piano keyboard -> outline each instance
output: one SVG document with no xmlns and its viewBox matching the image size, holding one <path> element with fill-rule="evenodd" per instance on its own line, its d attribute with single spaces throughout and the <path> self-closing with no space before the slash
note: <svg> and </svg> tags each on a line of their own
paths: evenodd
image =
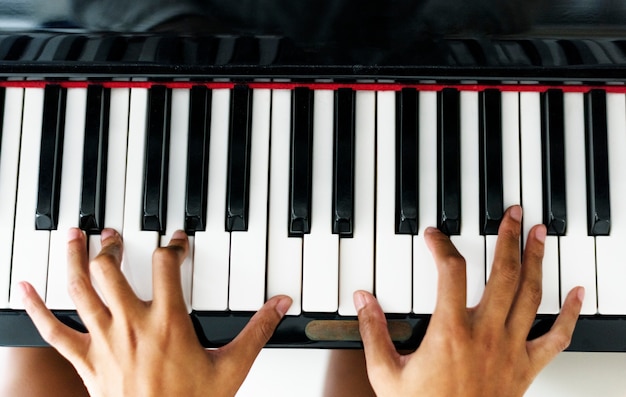
<svg viewBox="0 0 626 397">
<path fill-rule="evenodd" d="M 22 309 L 16 282 L 28 280 L 55 310 L 74 309 L 66 293 L 65 270 L 66 229 L 79 226 L 89 234 L 89 255 L 99 252 L 99 230 L 110 226 L 122 232 L 125 244 L 124 272 L 141 299 L 151 300 L 151 253 L 157 246 L 166 244 L 175 229 L 188 231 L 193 252 L 183 266 L 183 286 L 190 311 L 255 311 L 274 294 L 287 294 L 295 300 L 288 314 L 325 313 L 353 316 L 352 291 L 359 289 L 374 291 L 387 314 L 431 313 L 435 303 L 436 270 L 422 237 L 425 228 L 434 224 L 449 235 L 468 262 L 468 306 L 477 305 L 490 269 L 499 220 L 508 205 L 523 203 L 525 232 L 535 223 L 546 223 L 549 231 L 544 262 L 544 290 L 540 313 L 556 314 L 568 290 L 579 284 L 588 290 L 582 314 L 626 314 L 626 292 L 619 281 L 626 276 L 618 258 L 626 227 L 626 215 L 620 203 L 626 188 L 620 170 L 626 167 L 619 148 L 626 147 L 625 87 L 609 87 L 506 85 L 499 86 L 373 83 L 361 84 L 218 83 L 78 82 L 9 81 L 2 83 L 4 119 L 0 149 L 1 269 L 0 298 L 4 308 Z"/>
<path fill-rule="evenodd" d="M 575 285 L 584 285 L 588 294 L 569 349 L 587 351 L 626 351 L 626 296 L 620 246 L 626 235 L 626 216 L 621 202 L 626 190 L 621 174 L 626 125 L 626 88 L 622 72 L 626 61 L 626 43 L 623 39 L 523 38 L 493 39 L 445 39 L 415 43 L 414 51 L 394 53 L 393 49 L 368 48 L 345 55 L 339 47 L 304 49 L 281 37 L 111 35 L 50 33 L 0 34 L 0 345 L 44 345 L 15 293 L 15 282 L 29 280 L 63 322 L 77 329 L 84 329 L 65 291 L 65 229 L 76 225 L 88 233 L 90 256 L 99 251 L 99 230 L 108 226 L 122 232 L 125 243 L 123 270 L 140 298 L 151 299 L 151 251 L 167 242 L 175 229 L 186 229 L 193 249 L 182 271 L 184 295 L 200 342 L 210 348 L 230 342 L 268 296 L 285 293 L 295 300 L 268 346 L 315 347 L 361 347 L 357 332 L 329 339 L 315 331 L 339 320 L 355 320 L 352 291 L 363 288 L 376 293 L 394 329 L 407 331 L 395 339 L 397 348 L 416 348 L 426 330 L 436 295 L 436 269 L 422 239 L 424 228 L 434 224 L 449 235 L 468 261 L 468 305 L 476 305 L 489 275 L 499 219 L 509 205 L 521 203 L 524 208 L 524 233 L 536 222 L 548 225 L 542 302 L 531 338 L 550 328 L 566 292 Z M 354 323 L 340 323 L 355 331 Z"/>
</svg>

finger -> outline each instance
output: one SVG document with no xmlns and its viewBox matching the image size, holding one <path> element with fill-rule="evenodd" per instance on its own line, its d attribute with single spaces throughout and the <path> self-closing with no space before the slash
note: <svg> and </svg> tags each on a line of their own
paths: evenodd
<svg viewBox="0 0 626 397">
<path fill-rule="evenodd" d="M 513 334 L 522 339 L 526 339 L 529 331 L 535 319 L 542 297 L 542 264 L 544 249 L 544 245 L 546 234 L 546 229 L 544 225 L 537 225 L 530 230 L 528 235 L 523 257 L 520 280 L 520 284 L 507 321 L 507 326 Z"/>
<path fill-rule="evenodd" d="M 189 251 L 189 247 L 187 235 L 182 231 L 178 230 L 173 235 L 167 247 L 161 247 L 155 250 L 153 257 L 153 285 L 154 297 L 153 301 L 155 306 L 169 310 L 186 310 L 181 281 L 181 265 L 187 256 Z"/>
<path fill-rule="evenodd" d="M 467 302 L 466 271 L 466 264 L 464 259 L 452 243 L 448 237 L 435 228 L 428 228 L 425 232 L 425 239 L 437 266 L 438 274 L 438 288 L 436 306 L 433 316 L 437 316 L 441 315 L 451 320 L 464 318 L 466 311 Z"/>
<path fill-rule="evenodd" d="M 98 295 L 93 286 L 89 272 L 88 256 L 87 252 L 85 236 L 81 230 L 77 228 L 71 228 L 68 232 L 67 254 L 68 266 L 68 293 L 75 305 L 78 313 L 85 325 L 90 331 L 102 328 L 110 318 L 110 313 Z"/>
<path fill-rule="evenodd" d="M 75 365 L 80 364 L 87 350 L 89 337 L 88 334 L 83 334 L 66 326 L 55 317 L 46 306 L 33 287 L 25 281 L 18 284 L 23 296 L 24 307 L 42 337 L 46 342 L 59 351 L 59 353 Z"/>
<path fill-rule="evenodd" d="M 506 320 L 516 293 L 521 273 L 520 242 L 520 237 L 522 210 L 520 206 L 512 206 L 507 210 L 499 228 L 491 274 L 487 283 L 477 311 L 478 316 L 495 325 L 502 325 Z"/>
<path fill-rule="evenodd" d="M 123 255 L 123 245 L 121 237 L 114 229 L 104 229 L 101 234 L 102 247 L 99 253 L 90 263 L 90 269 L 94 279 L 98 286 L 110 310 L 114 316 L 127 312 L 129 308 L 138 307 L 140 301 L 136 296 L 126 278 L 121 270 L 121 263 Z"/>
<path fill-rule="evenodd" d="M 564 303 L 560 314 L 549 332 L 542 336 L 532 341 L 528 342 L 528 351 L 530 359 L 538 372 L 542 369 L 561 352 L 569 346 L 574 329 L 583 303 L 585 291 L 583 287 L 576 287 L 569 292 Z"/>
<path fill-rule="evenodd" d="M 385 316 L 382 309 L 373 295 L 365 291 L 356 291 L 354 294 L 354 303 L 358 314 L 359 328 L 364 348 L 369 376 L 380 377 L 385 376 L 384 372 L 398 367 L 399 356 L 393 344 L 389 333 Z"/>
<path fill-rule="evenodd" d="M 262 348 L 265 346 L 292 303 L 292 299 L 284 295 L 280 295 L 274 297 L 267 301 L 257 313 L 251 318 L 249 322 L 234 340 L 220 350 L 222 356 L 226 361 L 222 363 L 227 366 L 226 370 L 235 378 L 240 382 L 242 382 Z"/>
</svg>

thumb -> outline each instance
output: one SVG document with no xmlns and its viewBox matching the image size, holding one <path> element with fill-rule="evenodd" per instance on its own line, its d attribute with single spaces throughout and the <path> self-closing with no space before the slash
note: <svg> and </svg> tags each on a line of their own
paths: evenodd
<svg viewBox="0 0 626 397">
<path fill-rule="evenodd" d="M 363 343 L 366 360 L 367 368 L 370 378 L 378 376 L 372 372 L 386 371 L 396 366 L 400 357 L 395 348 L 391 339 L 387 326 L 387 321 L 381 307 L 373 295 L 365 291 L 356 291 L 353 296 L 355 307 L 358 311 L 359 329 Z"/>
<path fill-rule="evenodd" d="M 235 376 L 241 375 L 246 376 L 257 356 L 273 334 L 277 326 L 292 303 L 292 299 L 288 296 L 280 295 L 274 297 L 267 301 L 257 313 L 253 316 L 245 327 L 233 341 L 221 349 L 223 354 L 224 359 L 228 360 Z"/>
</svg>

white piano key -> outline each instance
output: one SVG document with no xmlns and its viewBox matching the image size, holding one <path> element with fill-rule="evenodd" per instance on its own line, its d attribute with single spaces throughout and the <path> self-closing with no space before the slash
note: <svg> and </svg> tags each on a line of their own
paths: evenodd
<svg viewBox="0 0 626 397">
<path fill-rule="evenodd" d="M 121 234 L 123 230 L 124 218 L 124 208 L 127 155 L 128 123 L 130 88 L 113 88 L 110 92 L 109 127 L 107 159 L 105 215 L 104 226 L 108 228 L 113 228 Z M 101 247 L 100 235 L 90 235 L 89 240 L 89 256 L 92 260 L 100 251 Z M 137 157 L 132 157 L 130 161 L 138 161 Z"/>
<path fill-rule="evenodd" d="M 479 195 L 479 146 L 477 137 L 479 136 L 478 105 L 478 92 L 465 91 L 460 94 L 461 106 L 461 215 L 461 234 L 457 236 L 451 236 L 451 240 L 465 259 L 466 263 L 467 285 L 467 306 L 471 307 L 478 304 L 484 290 L 485 282 L 485 239 L 480 233 L 479 210 L 480 206 Z"/>
<path fill-rule="evenodd" d="M 11 273 L 11 265 L 16 199 L 22 116 L 22 109 L 24 90 L 20 88 L 6 88 L 2 140 L 0 146 L 0 308 L 8 308 Z"/>
<path fill-rule="evenodd" d="M 197 310 L 226 310 L 228 305 L 229 262 L 230 244 L 230 233 L 225 231 L 225 224 L 226 186 L 230 101 L 230 89 L 219 89 L 212 92 L 208 179 L 207 222 L 205 231 L 196 231 L 194 245 L 192 301 L 192 309 Z"/>
<path fill-rule="evenodd" d="M 584 286 L 586 291 L 581 314 L 595 314 L 597 310 L 596 293 L 595 239 L 587 234 L 587 216 L 585 150 L 585 141 L 584 98 L 582 93 L 564 93 L 565 133 L 566 191 L 567 211 L 567 234 L 559 238 L 560 260 L 561 302 L 564 302 L 568 292 L 573 288 L 580 285 Z"/>
<path fill-rule="evenodd" d="M 78 226 L 82 177 L 83 151 L 84 147 L 87 88 L 71 88 L 67 90 L 65 126 L 63 148 L 63 156 L 59 210 L 59 216 L 57 230 L 51 231 L 50 242 L 50 249 L 47 292 L 46 301 L 47 306 L 52 309 L 74 309 L 75 307 L 67 291 L 67 233 L 69 228 Z"/>
<path fill-rule="evenodd" d="M 540 93 L 522 92 L 520 96 L 520 109 L 521 161 L 522 203 L 524 211 L 522 230 L 525 239 L 531 227 L 542 222 L 542 193 L 541 130 L 540 107 Z M 560 308 L 558 253 L 558 238 L 554 236 L 547 236 L 545 244 L 543 267 L 543 293 L 539 313 L 544 314 L 551 314 L 558 313 Z"/>
<path fill-rule="evenodd" d="M 519 94 L 516 92 L 504 92 L 501 94 L 502 108 L 502 132 L 503 184 L 503 197 L 504 207 L 507 208 L 512 205 L 519 205 L 521 200 L 520 181 L 520 157 L 519 116 Z"/>
<path fill-rule="evenodd" d="M 173 133 L 170 141 L 167 203 L 166 228 L 165 235 L 160 236 L 160 246 L 168 245 L 175 231 L 184 229 L 187 162 L 187 154 L 188 144 L 187 135 L 189 120 L 189 112 L 190 94 L 189 89 L 173 89 L 172 92 L 170 129 Z M 181 280 L 183 295 L 188 311 L 191 312 L 191 295 L 193 244 L 193 237 L 189 236 L 189 251 L 187 257 L 181 265 Z"/>
<path fill-rule="evenodd" d="M 302 252 L 302 238 L 296 237 L 288 237 L 288 215 L 290 152 L 290 132 L 291 92 L 287 90 L 274 90 L 272 94 L 272 109 L 269 206 L 268 233 L 267 293 L 268 298 L 278 294 L 284 294 L 290 296 L 294 302 L 286 314 L 293 315 L 301 314 Z"/>
<path fill-rule="evenodd" d="M 251 135 L 249 205 L 248 231 L 244 232 L 231 232 L 231 249 L 229 303 L 229 310 L 255 311 L 261 308 L 265 300 L 265 286 L 267 219 L 269 153 L 271 94 L 271 90 L 253 90 L 252 128 Z"/>
<path fill-rule="evenodd" d="M 139 298 L 147 301 L 152 300 L 152 255 L 159 242 L 159 232 L 142 231 L 141 221 L 142 217 L 143 185 L 146 132 L 146 114 L 148 94 L 148 90 L 143 88 L 132 88 L 130 95 L 130 106 L 128 140 L 128 155 L 125 200 L 124 223 L 122 235 L 124 242 L 124 256 L 122 264 L 122 270 Z"/>
<path fill-rule="evenodd" d="M 609 236 L 596 236 L 597 284 L 598 313 L 606 315 L 626 315 L 626 289 L 623 282 L 626 278 L 626 260 L 623 253 L 624 245 L 626 238 L 626 207 L 621 204 L 626 196 L 626 180 L 623 176 L 623 172 L 626 168 L 626 157 L 622 151 L 626 146 L 626 96 L 622 94 L 607 94 L 607 119 L 608 149 L 611 211 L 611 231 Z"/>
<path fill-rule="evenodd" d="M 38 179 L 42 129 L 42 121 L 44 92 L 44 88 L 26 88 L 24 95 L 24 115 L 22 123 L 22 144 L 20 150 L 20 159 L 19 172 L 12 267 L 11 274 L 10 306 L 15 309 L 23 308 L 21 297 L 17 284 L 21 281 L 29 281 L 41 297 L 45 297 L 49 247 L 50 231 L 39 231 L 35 229 L 35 211 L 37 200 Z"/>
<path fill-rule="evenodd" d="M 375 92 L 357 91 L 356 97 L 355 150 L 354 229 L 353 238 L 339 238 L 339 305 L 338 312 L 342 315 L 357 315 L 353 302 L 353 293 L 357 290 L 373 291 L 374 283 L 374 271 L 375 205 L 374 201 L 375 193 L 375 133 L 376 101 Z"/>
<path fill-rule="evenodd" d="M 422 91 L 419 96 L 419 188 L 419 224 L 418 235 L 413 237 L 413 313 L 426 314 L 432 313 L 435 307 L 437 294 L 437 282 L 438 278 L 436 265 L 424 239 L 425 229 L 430 226 L 436 226 L 437 220 L 437 192 L 435 188 L 437 182 L 437 93 L 433 91 Z"/>
<path fill-rule="evenodd" d="M 303 311 L 320 312 L 335 312 L 338 308 L 339 241 L 338 236 L 332 233 L 331 220 L 332 216 L 333 152 L 333 127 L 334 93 L 329 90 L 316 90 L 314 94 L 313 149 L 312 217 L 310 234 L 304 236 L 303 267 L 303 294 L 302 299 Z"/>
<path fill-rule="evenodd" d="M 376 217 L 375 288 L 377 299 L 386 313 L 410 313 L 412 305 L 412 236 L 408 234 L 395 234 L 396 186 L 396 93 L 392 91 L 377 92 L 377 138 Z"/>
<path fill-rule="evenodd" d="M 515 92 L 504 92 L 501 94 L 502 134 L 502 157 L 503 199 L 504 209 L 521 203 L 520 178 L 520 148 L 519 125 L 519 93 Z M 486 251 L 487 279 L 491 273 L 497 238 L 497 236 L 485 236 L 486 242 Z"/>
</svg>

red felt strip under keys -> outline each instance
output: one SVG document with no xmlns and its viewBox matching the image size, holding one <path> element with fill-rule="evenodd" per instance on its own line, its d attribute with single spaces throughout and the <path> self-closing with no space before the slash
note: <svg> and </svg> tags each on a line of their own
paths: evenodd
<svg viewBox="0 0 626 397">
<path fill-rule="evenodd" d="M 305 87 L 314 90 L 337 90 L 343 88 L 348 88 L 358 91 L 399 91 L 405 88 L 414 88 L 420 91 L 440 91 L 447 88 L 452 88 L 461 91 L 483 91 L 489 89 L 494 89 L 506 92 L 543 92 L 549 89 L 559 89 L 564 92 L 585 93 L 595 89 L 601 89 L 608 93 L 626 93 L 626 85 L 558 85 L 536 84 L 456 84 L 434 83 L 364 83 L 358 82 L 348 83 L 308 82 L 304 83 L 296 82 L 214 82 L 208 81 L 204 82 L 178 81 L 160 82 L 152 81 L 98 81 L 82 80 L 78 81 L 72 80 L 59 81 L 55 80 L 6 80 L 0 82 L 0 87 L 35 88 L 44 88 L 48 85 L 53 84 L 59 85 L 65 88 L 85 88 L 92 84 L 101 85 L 107 88 L 144 88 L 148 89 L 155 85 L 164 85 L 169 88 L 176 89 L 189 89 L 194 86 L 205 86 L 210 89 L 231 89 L 236 85 L 246 85 L 253 89 L 281 89 L 292 90 L 299 87 Z"/>
</svg>

